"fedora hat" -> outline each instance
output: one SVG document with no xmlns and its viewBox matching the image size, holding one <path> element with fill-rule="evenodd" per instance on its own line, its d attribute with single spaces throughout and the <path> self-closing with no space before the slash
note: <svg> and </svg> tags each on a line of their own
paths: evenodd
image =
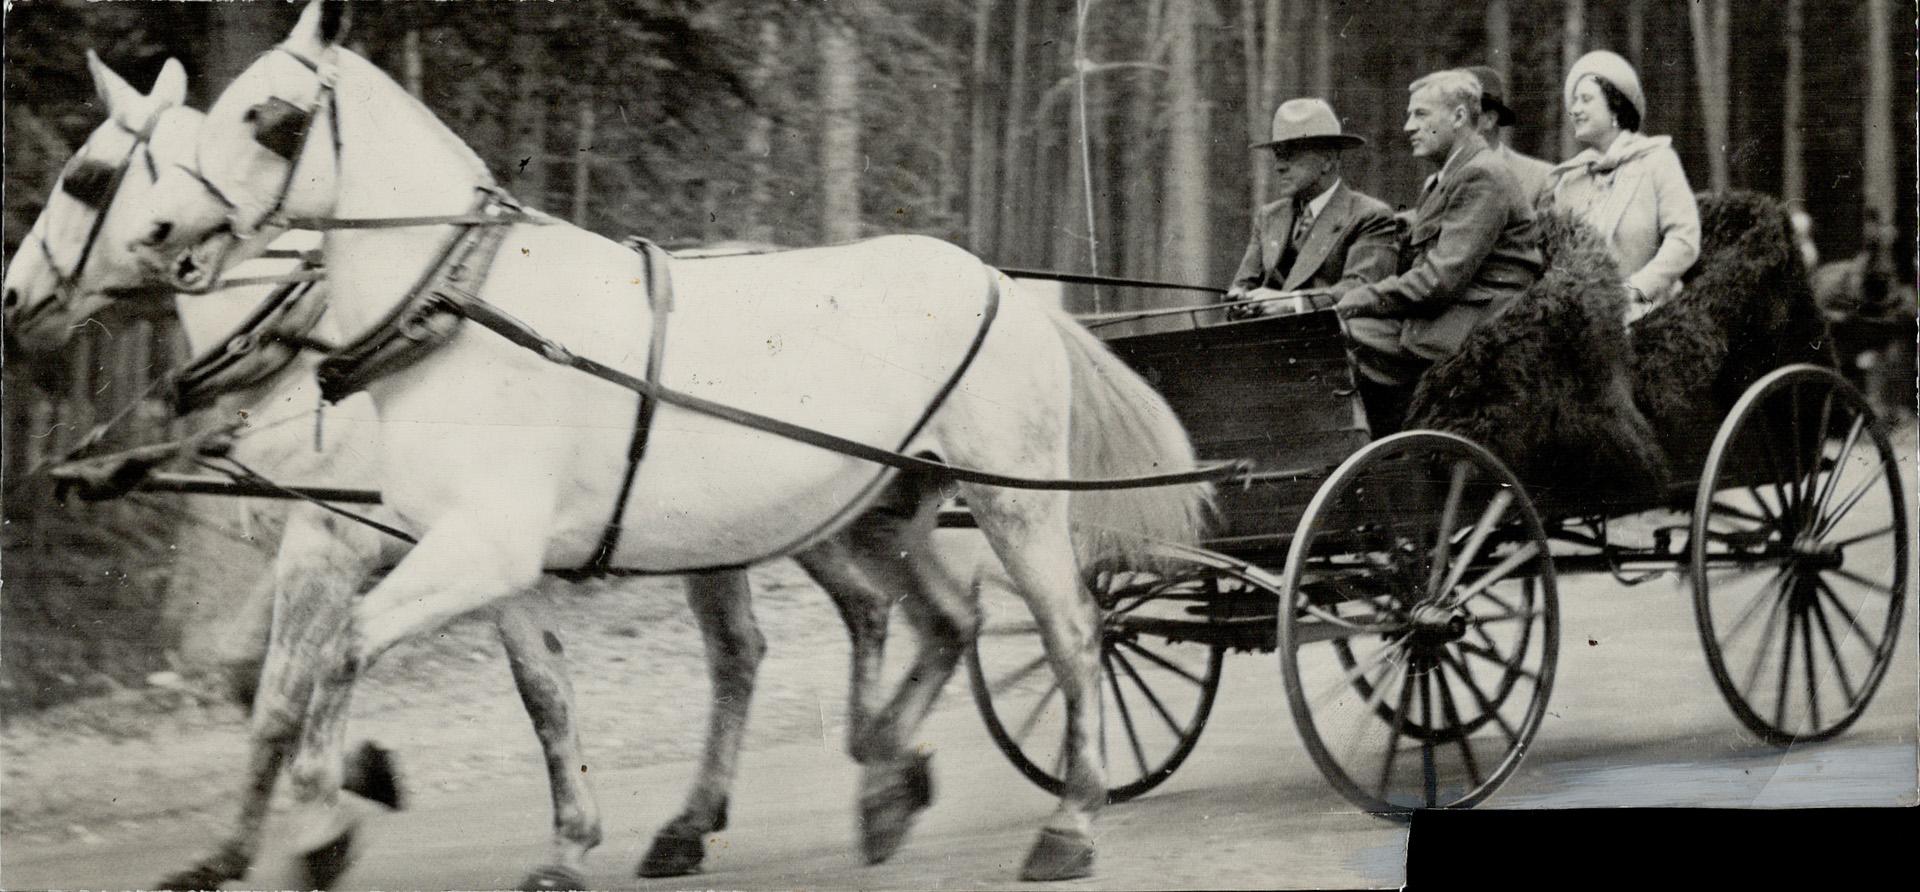
<svg viewBox="0 0 1920 892">
<path fill-rule="evenodd" d="M 1483 112 L 1495 112 L 1498 126 L 1512 126 L 1518 117 L 1504 102 L 1505 85 L 1504 79 L 1497 70 L 1489 66 L 1477 65 L 1466 69 L 1480 81 L 1482 88 L 1481 104 Z"/>
<path fill-rule="evenodd" d="M 1325 101 L 1315 98 L 1296 98 L 1281 104 L 1273 116 L 1270 141 L 1254 143 L 1249 148 L 1257 149 L 1286 144 L 1318 144 L 1341 149 L 1357 147 L 1365 143 L 1364 139 L 1356 135 L 1341 132 L 1340 122 L 1333 110 Z"/>
</svg>

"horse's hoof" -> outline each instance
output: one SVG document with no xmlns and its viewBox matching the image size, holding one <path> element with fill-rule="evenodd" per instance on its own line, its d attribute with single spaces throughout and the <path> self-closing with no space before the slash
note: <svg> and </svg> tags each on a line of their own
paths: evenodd
<svg viewBox="0 0 1920 892">
<path fill-rule="evenodd" d="M 538 867 L 528 874 L 516 888 L 530 892 L 548 892 L 548 890 L 584 890 L 590 888 L 584 876 L 562 865 L 551 864 Z"/>
<path fill-rule="evenodd" d="M 186 870 L 163 879 L 155 888 L 186 892 L 190 890 L 207 890 L 218 889 L 225 882 L 241 878 L 247 871 L 245 860 L 230 852 L 221 852 Z"/>
<path fill-rule="evenodd" d="M 668 829 L 657 834 L 644 858 L 637 868 L 636 875 L 643 878 L 658 878 L 683 876 L 698 873 L 704 858 L 704 834 L 685 835 Z"/>
<path fill-rule="evenodd" d="M 364 743 L 346 762 L 342 789 L 393 810 L 404 808 L 404 794 L 399 782 L 394 756 L 387 750 L 369 741 Z"/>
<path fill-rule="evenodd" d="M 933 801 L 930 755 L 916 755 L 895 771 L 880 776 L 878 782 L 864 783 L 860 801 L 863 854 L 868 864 L 876 864 L 888 860 L 903 844 L 915 816 Z M 868 778 L 876 777 L 870 770 Z"/>
<path fill-rule="evenodd" d="M 1091 876 L 1093 872 L 1094 847 L 1091 839 L 1082 833 L 1045 828 L 1041 832 L 1022 869 L 1020 878 L 1024 881 L 1053 881 L 1075 879 Z"/>
<path fill-rule="evenodd" d="M 305 875 L 302 882 L 295 885 L 298 889 L 330 889 L 335 881 L 351 866 L 353 845 L 357 830 L 350 826 L 332 840 L 302 854 L 297 860 Z"/>
</svg>

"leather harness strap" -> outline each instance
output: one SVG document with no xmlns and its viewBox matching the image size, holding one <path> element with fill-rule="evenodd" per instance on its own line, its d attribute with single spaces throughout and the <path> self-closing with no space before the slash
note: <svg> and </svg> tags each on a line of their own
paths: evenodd
<svg viewBox="0 0 1920 892">
<path fill-rule="evenodd" d="M 604 575 L 612 571 L 611 563 L 618 547 L 625 513 L 640 462 L 644 457 L 658 400 L 641 392 L 627 457 L 628 461 L 610 519 L 591 558 L 576 574 L 584 576 Z M 652 312 L 651 338 L 646 370 L 646 380 L 661 381 L 668 324 L 673 306 L 672 284 L 666 261 L 669 255 L 653 241 L 635 236 L 626 240 L 625 244 L 640 254 L 643 262 L 647 296 Z"/>
</svg>

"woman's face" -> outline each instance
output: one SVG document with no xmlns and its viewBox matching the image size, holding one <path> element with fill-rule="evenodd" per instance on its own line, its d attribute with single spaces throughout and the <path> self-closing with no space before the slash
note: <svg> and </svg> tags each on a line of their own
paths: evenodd
<svg viewBox="0 0 1920 892">
<path fill-rule="evenodd" d="M 1614 117 L 1598 84 L 1591 75 L 1580 79 L 1575 86 L 1568 112 L 1575 140 L 1583 145 L 1604 151 L 1620 130 L 1614 122 Z"/>
</svg>

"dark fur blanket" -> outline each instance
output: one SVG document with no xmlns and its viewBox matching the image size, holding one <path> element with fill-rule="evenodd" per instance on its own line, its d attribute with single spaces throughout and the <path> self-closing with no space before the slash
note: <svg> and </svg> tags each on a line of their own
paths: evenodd
<svg viewBox="0 0 1920 892">
<path fill-rule="evenodd" d="M 1831 364 L 1831 351 L 1823 319 L 1814 300 L 1801 257 L 1796 249 L 1786 207 L 1776 199 L 1746 190 L 1698 195 L 1702 226 L 1701 257 L 1684 280 L 1683 292 L 1639 321 L 1632 332 L 1634 398 L 1654 426 L 1675 470 L 1693 470 L 1700 464 L 1722 419 L 1748 386 L 1775 368 L 1798 361 Z"/>
<path fill-rule="evenodd" d="M 1781 202 L 1755 192 L 1701 193 L 1702 251 L 1680 294 L 1639 320 L 1629 334 L 1623 327 L 1625 297 L 1620 275 L 1596 232 L 1564 215 L 1551 212 L 1541 220 L 1548 269 L 1523 298 L 1471 336 L 1460 351 L 1426 372 L 1413 398 L 1406 425 L 1451 431 L 1468 437 L 1501 455 L 1537 496 L 1554 503 L 1597 508 L 1608 502 L 1640 505 L 1662 493 L 1673 473 L 1694 473 L 1723 418 L 1747 387 L 1774 368 L 1794 362 L 1830 363 L 1827 337 Z"/>
<path fill-rule="evenodd" d="M 1603 241 L 1588 225 L 1555 211 L 1540 220 L 1546 271 L 1524 296 L 1473 334 L 1458 353 L 1426 371 L 1413 397 L 1406 427 L 1438 429 L 1460 434 L 1493 450 L 1527 483 L 1530 493 L 1551 503 L 1595 504 L 1598 500 L 1642 501 L 1664 488 L 1668 474 L 1654 431 L 1634 404 L 1628 367 L 1632 353 L 1624 326 L 1626 296 L 1618 270 Z"/>
</svg>

